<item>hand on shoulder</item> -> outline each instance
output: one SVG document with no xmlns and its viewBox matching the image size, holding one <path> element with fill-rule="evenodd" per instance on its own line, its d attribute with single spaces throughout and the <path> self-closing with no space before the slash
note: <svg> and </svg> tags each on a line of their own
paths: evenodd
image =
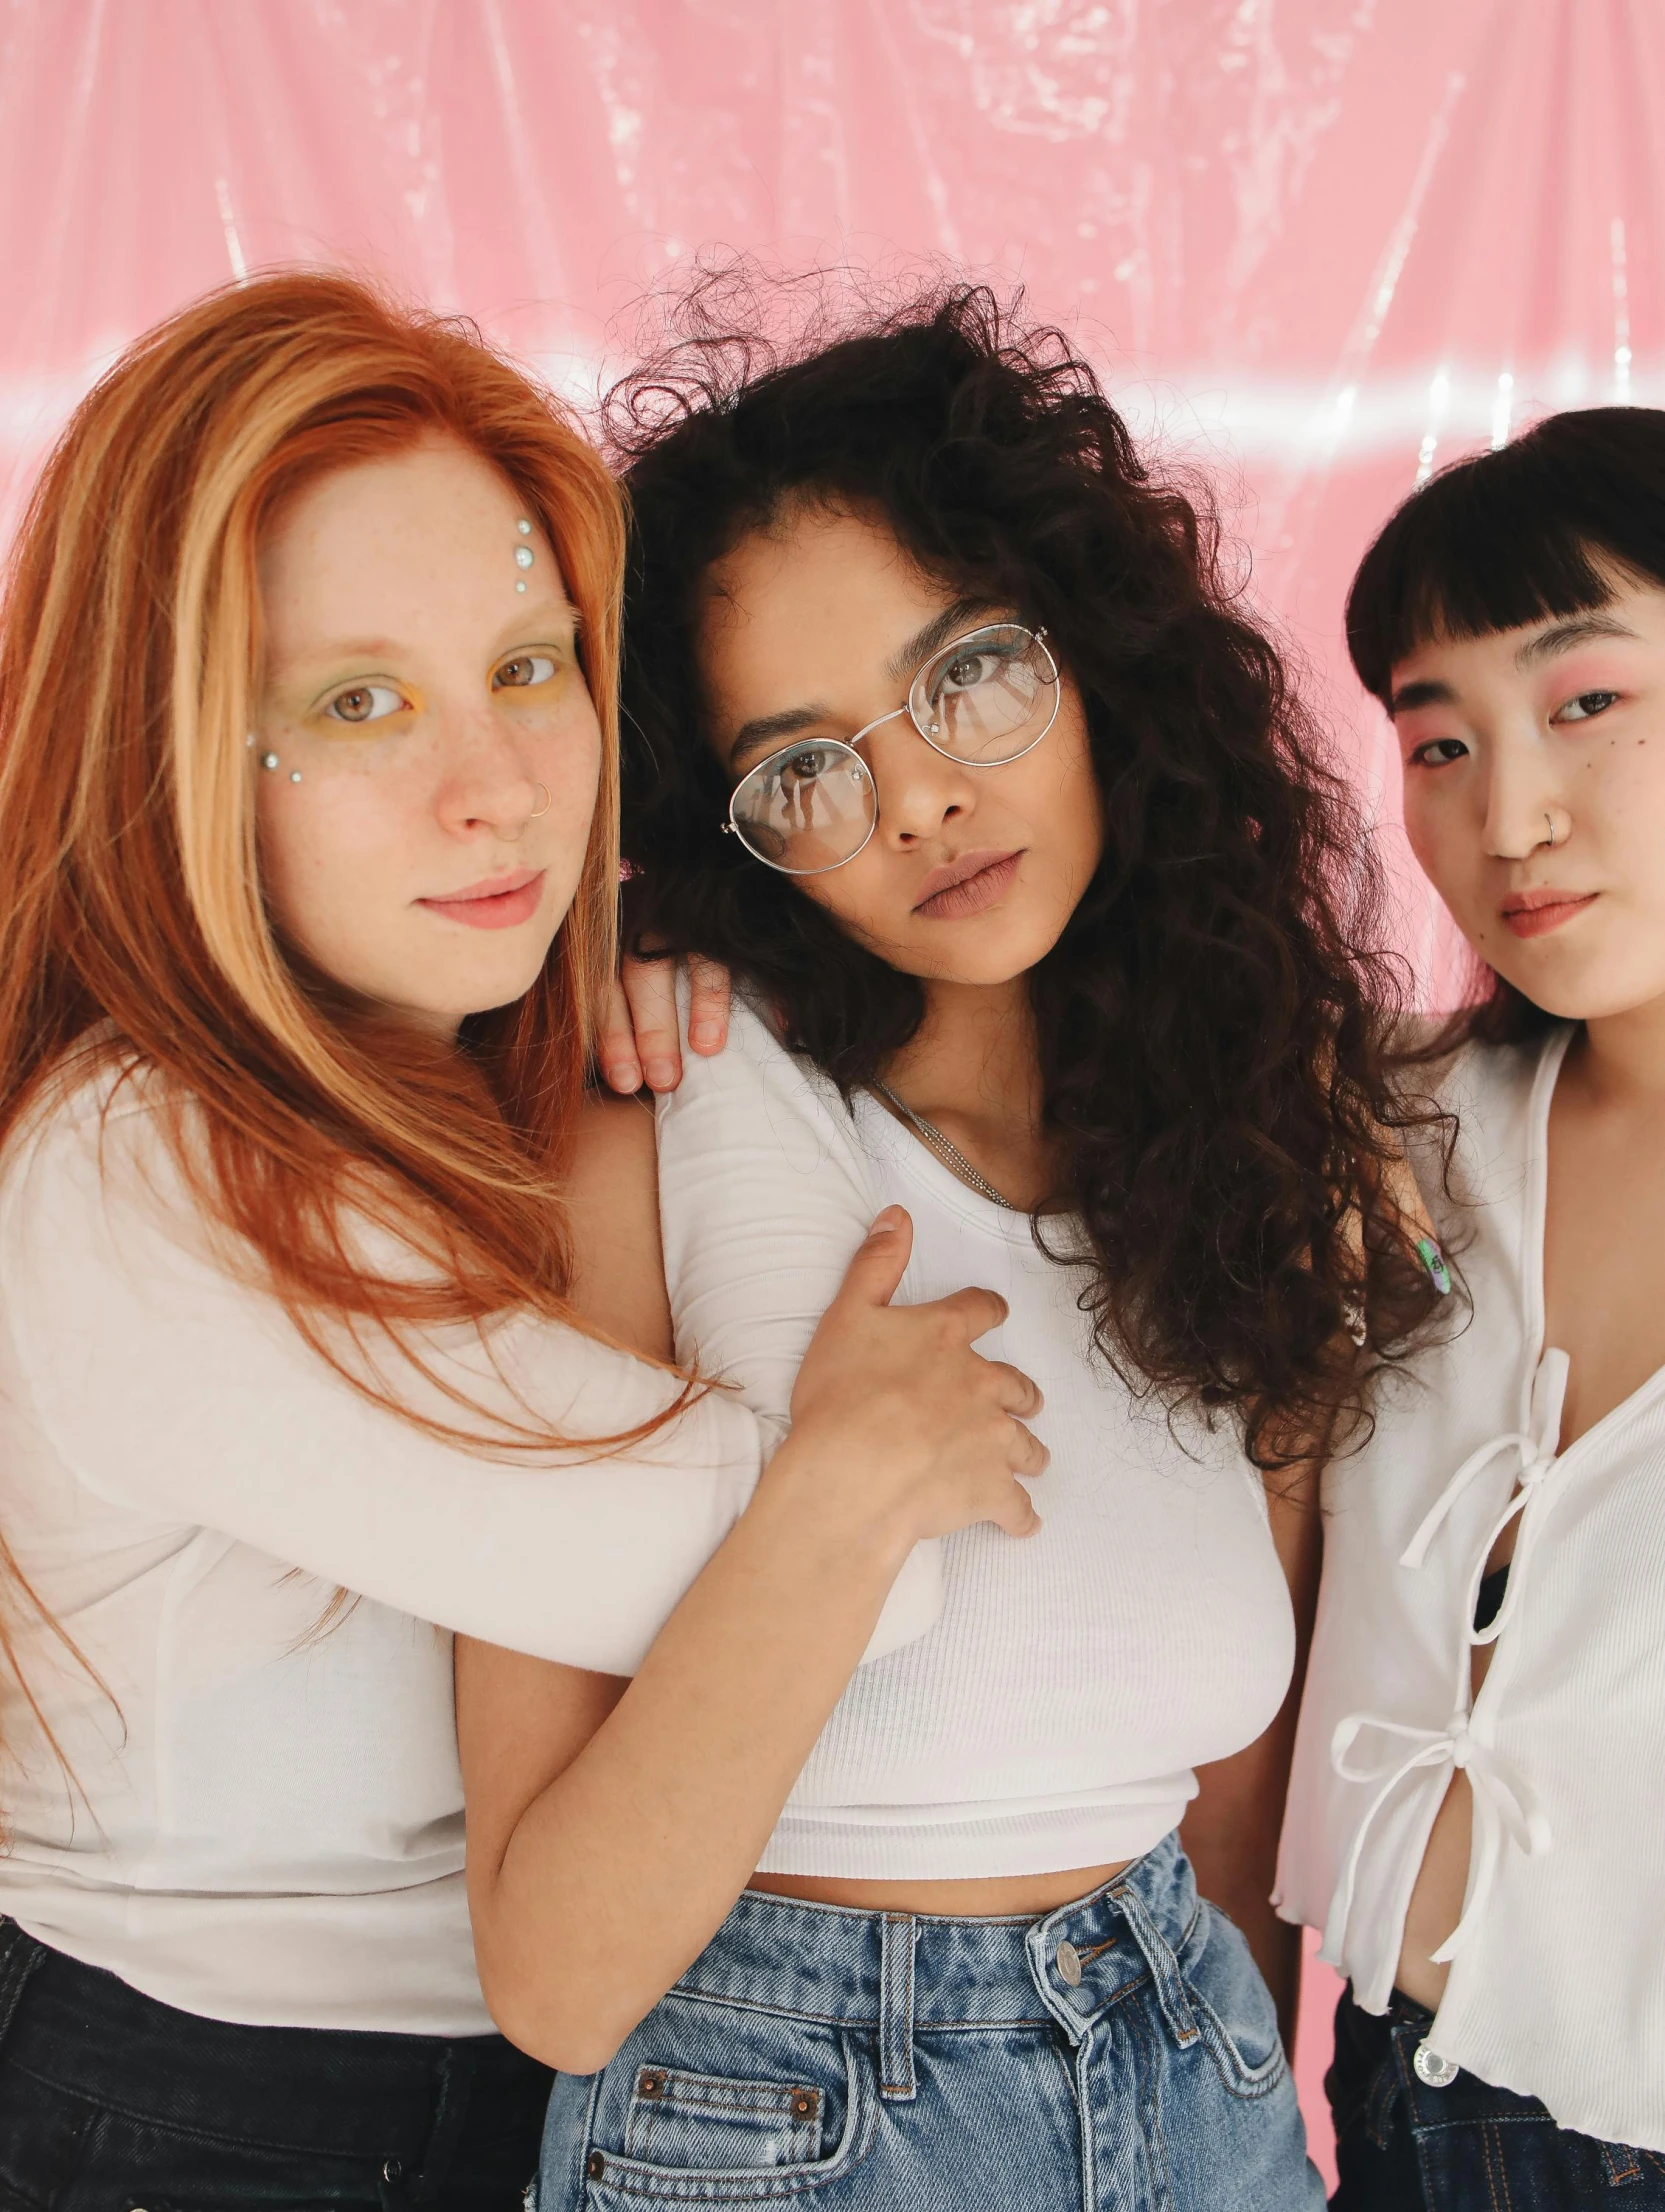
<svg viewBox="0 0 1665 2212">
<path fill-rule="evenodd" d="M 625 955 L 609 993 L 596 1049 L 604 1078 L 615 1092 L 632 1095 L 645 1085 L 657 1093 L 676 1090 L 684 1070 L 676 999 L 679 962 L 668 957 L 646 959 Z M 726 967 L 694 955 L 686 962 L 689 982 L 688 1042 L 695 1053 L 709 1057 L 721 1052 L 726 1044 L 731 1000 L 731 981 Z"/>
</svg>

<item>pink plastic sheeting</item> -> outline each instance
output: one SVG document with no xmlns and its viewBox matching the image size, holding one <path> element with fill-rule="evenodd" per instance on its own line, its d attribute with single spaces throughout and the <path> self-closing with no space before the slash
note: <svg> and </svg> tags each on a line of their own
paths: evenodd
<svg viewBox="0 0 1665 2212">
<path fill-rule="evenodd" d="M 1338 611 L 1347 575 L 1374 523 L 1425 470 L 1554 406 L 1665 398 L 1658 112 L 1665 101 L 1665 14 L 1648 0 L 753 0 L 11 0 L 0 0 L 0 512 L 47 435 L 111 350 L 183 297 L 274 260 L 345 260 L 382 270 L 438 304 L 462 307 L 576 393 L 628 353 L 630 302 L 696 248 L 753 247 L 784 261 L 915 266 L 923 257 L 1026 284 L 1033 307 L 1070 325 L 1153 441 L 1222 475 L 1230 521 L 1254 549 L 1254 589 L 1314 664 L 1317 693 L 1346 735 L 1401 883 L 1401 938 L 1429 999 L 1451 996 L 1450 943 L 1397 838 L 1394 756 L 1340 661 Z"/>
<path fill-rule="evenodd" d="M 1073 329 L 1147 437 L 1179 459 L 1220 473 L 1230 522 L 1253 550 L 1253 589 L 1312 663 L 1317 694 L 1343 735 L 1401 884 L 1401 940 L 1433 1002 L 1453 988 L 1450 940 L 1401 843 L 1393 751 L 1340 656 L 1339 610 L 1350 569 L 1376 522 L 1428 470 L 1557 406 L 1665 399 L 1664 195 L 1665 11 L 1645 0 L 437 0 L 0 0 L 0 501 L 14 503 L 51 431 L 114 348 L 185 297 L 275 260 L 347 261 L 382 271 L 437 304 L 462 308 L 576 394 L 628 355 L 629 303 L 700 247 L 754 248 L 780 260 L 909 267 L 924 257 L 1027 286 L 1033 308 Z"/>
</svg>

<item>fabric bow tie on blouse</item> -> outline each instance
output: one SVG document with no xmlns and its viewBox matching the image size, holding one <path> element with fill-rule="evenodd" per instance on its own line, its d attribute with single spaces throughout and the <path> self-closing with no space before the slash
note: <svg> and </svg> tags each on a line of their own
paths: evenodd
<svg viewBox="0 0 1665 2212">
<path fill-rule="evenodd" d="M 1515 1612 L 1542 1517 L 1533 1509 L 1556 1465 L 1569 1362 L 1564 1350 L 1546 1349 L 1533 1380 L 1529 1431 L 1504 1432 L 1481 1445 L 1455 1471 L 1401 1555 L 1400 1567 L 1418 1571 L 1467 1489 L 1503 1455 L 1519 1454 L 1520 1481 L 1478 1550 L 1467 1590 L 1451 1720 L 1442 1728 L 1418 1727 L 1361 1711 L 1342 1718 L 1333 1732 L 1330 1757 L 1336 1773 L 1348 1781 L 1380 1785 L 1357 1827 L 1333 1901 L 1325 1935 L 1325 1956 L 1340 1957 L 1359 1864 L 1368 1834 L 1397 1787 L 1417 1769 L 1449 1767 L 1467 1773 L 1475 1807 L 1478 1848 L 1468 1897 L 1457 1926 L 1431 1957 L 1438 1964 L 1454 1959 L 1480 1923 L 1491 1893 L 1505 1836 L 1529 1857 L 1551 1848 L 1550 1829 L 1526 1782 L 1472 1727 L 1472 1649 L 1495 1641 Z M 1505 1601 L 1485 1629 L 1473 1628 L 1480 1583 L 1499 1537 L 1517 1513 L 1520 1523 Z M 1349 1756 L 1360 1737 L 1371 1733 L 1388 1740 L 1377 1760 L 1354 1764 Z"/>
</svg>

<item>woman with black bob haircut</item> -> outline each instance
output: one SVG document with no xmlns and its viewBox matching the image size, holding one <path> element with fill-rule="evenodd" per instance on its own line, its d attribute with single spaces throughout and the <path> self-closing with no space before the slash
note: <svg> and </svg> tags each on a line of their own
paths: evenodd
<svg viewBox="0 0 1665 2212">
<path fill-rule="evenodd" d="M 1394 718 L 1411 846 L 1474 953 L 1477 990 L 1425 1056 L 1437 1107 L 1457 1118 L 1455 1151 L 1413 1153 L 1436 1234 L 1462 1254 L 1471 1324 L 1418 1356 L 1378 1401 L 1376 1430 L 1358 1457 L 1327 1472 L 1324 1579 L 1278 1881 L 1284 1911 L 1326 1928 L 1324 1954 L 1346 1977 L 1329 2079 L 1346 2212 L 1460 2212 L 1498 2205 L 1665 2205 L 1665 1882 L 1658 1842 L 1665 1731 L 1665 843 L 1665 412 L 1604 407 L 1548 417 L 1508 446 L 1453 464 L 1396 511 L 1362 561 L 1348 600 L 1348 638 L 1358 676 Z"/>
<path fill-rule="evenodd" d="M 1266 640 L 1221 579 L 1212 517 L 1146 472 L 1119 417 L 1058 333 L 1021 327 L 982 289 L 951 289 L 792 354 L 720 328 L 724 286 L 695 298 L 704 326 L 613 393 L 610 417 L 631 505 L 624 723 L 629 922 L 637 946 L 723 962 L 740 987 L 727 1049 L 694 1058 L 656 1116 L 664 1279 L 624 1228 L 593 1264 L 667 1304 L 678 1356 L 782 1415 L 798 1357 L 878 1204 L 911 1217 L 910 1300 L 982 1285 L 1005 1305 L 991 1349 L 1044 1392 L 1041 1527 L 1021 1544 L 984 1525 L 896 1559 L 915 1640 L 852 1671 L 801 1771 L 753 1792 L 748 1886 L 699 1954 L 666 1944 L 659 1990 L 616 2011 L 552 2099 L 539 2204 L 832 2190 L 840 2207 L 1102 2205 L 1146 2186 L 1181 2212 L 1320 2204 L 1264 1970 L 1291 2012 L 1297 1952 L 1268 1904 L 1318 1544 L 1307 1464 L 1364 1409 L 1362 1375 L 1421 1320 L 1436 1295 L 1382 1187 L 1398 1145 L 1382 1050 L 1387 974 L 1366 952 L 1375 884 L 1359 824 Z M 544 1697 L 495 1793 L 512 1807 L 583 1741 L 575 1690 Z M 519 1951 L 529 1983 L 563 1971 L 530 1940 Z M 689 1865 L 711 1865 L 701 1813 Z"/>
</svg>

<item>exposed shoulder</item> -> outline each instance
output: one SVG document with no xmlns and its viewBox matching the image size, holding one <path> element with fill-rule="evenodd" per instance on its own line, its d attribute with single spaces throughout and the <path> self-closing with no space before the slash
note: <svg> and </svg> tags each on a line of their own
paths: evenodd
<svg viewBox="0 0 1665 2212">
<path fill-rule="evenodd" d="M 651 1195 L 655 1172 L 654 1108 L 648 1100 L 591 1090 L 586 1095 L 580 1110 L 572 1173 L 572 1189 L 575 1201 L 595 1187 L 611 1188 L 615 1180 L 632 1186 L 644 1184 Z"/>
<path fill-rule="evenodd" d="M 649 1358 L 672 1357 L 672 1333 L 660 1239 L 654 1117 L 653 1108 L 641 1100 L 591 1093 L 582 1107 L 567 1189 L 574 1268 L 572 1298 L 581 1319 Z"/>
</svg>

